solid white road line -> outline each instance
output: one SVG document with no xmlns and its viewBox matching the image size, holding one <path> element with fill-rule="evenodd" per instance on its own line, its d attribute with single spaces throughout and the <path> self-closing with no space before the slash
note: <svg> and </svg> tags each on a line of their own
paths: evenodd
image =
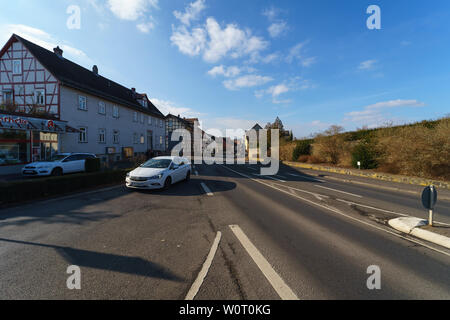
<svg viewBox="0 0 450 320">
<path fill-rule="evenodd" d="M 433 247 L 422 242 L 411 238 L 406 237 L 400 234 L 383 228 L 372 224 L 368 222 L 361 220 L 346 214 L 337 209 L 320 204 L 297 195 L 290 192 L 286 191 L 264 182 L 260 180 L 254 179 L 238 172 L 225 166 L 223 167 L 228 170 L 234 172 L 234 173 L 248 178 L 253 181 L 264 185 L 268 187 L 289 195 L 299 199 L 310 204 L 335 213 L 342 216 L 359 223 L 378 230 L 413 243 L 418 244 L 434 251 L 445 255 L 450 257 L 450 253 L 441 250 Z"/>
<path fill-rule="evenodd" d="M 302 175 L 295 174 L 291 174 L 289 173 L 288 175 L 301 178 L 312 181 L 316 182 L 320 182 L 325 183 L 326 181 L 314 178 L 307 177 Z"/>
<path fill-rule="evenodd" d="M 407 217 L 405 216 L 409 216 L 408 215 L 396 212 L 391 211 L 378 208 L 370 206 L 360 204 L 344 200 L 340 199 L 336 199 L 337 201 L 345 203 L 349 205 L 353 205 L 362 207 L 375 210 L 382 212 L 389 213 L 397 215 Z"/>
<path fill-rule="evenodd" d="M 264 275 L 269 282 L 282 300 L 300 300 L 297 296 L 289 287 L 279 275 L 275 271 L 270 264 L 253 244 L 244 233 L 239 226 L 235 225 L 229 225 L 230 228 L 242 245 Z"/>
<path fill-rule="evenodd" d="M 205 192 L 208 196 L 212 196 L 214 195 L 205 183 L 201 183 L 201 185 Z"/>
<path fill-rule="evenodd" d="M 205 279 L 212 264 L 214 257 L 216 253 L 222 236 L 221 232 L 218 232 L 216 237 L 213 243 L 213 245 L 203 266 L 197 278 L 191 287 L 185 299 L 186 300 L 194 300 L 194 299 L 203 283 Z"/>
<path fill-rule="evenodd" d="M 304 190 L 289 186 L 285 185 L 277 184 L 278 183 L 273 183 L 274 185 L 282 187 L 286 187 L 292 190 L 298 191 L 304 193 L 311 195 L 317 198 L 317 197 L 324 198 L 330 198 L 329 196 L 316 193 L 311 192 Z"/>
<path fill-rule="evenodd" d="M 362 196 L 351 193 L 345 192 L 340 190 L 324 187 L 323 186 L 315 185 L 315 187 L 316 187 L 329 190 L 345 194 L 360 198 L 364 198 Z"/>
<path fill-rule="evenodd" d="M 285 183 L 286 181 L 276 178 L 272 176 L 267 176 L 263 175 L 265 176 L 258 174 L 253 174 L 253 175 L 261 177 L 266 177 L 270 179 Z"/>
</svg>

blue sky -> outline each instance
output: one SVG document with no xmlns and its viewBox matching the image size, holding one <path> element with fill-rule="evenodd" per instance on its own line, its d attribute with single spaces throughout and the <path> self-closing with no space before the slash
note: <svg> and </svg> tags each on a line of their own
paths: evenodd
<svg viewBox="0 0 450 320">
<path fill-rule="evenodd" d="M 450 2 L 446 0 L 420 1 L 310 0 L 306 1 L 228 0 L 18 0 L 4 3 L 0 12 L 0 41 L 5 42 L 13 32 L 50 49 L 57 44 L 63 47 L 66 57 L 90 69 L 95 63 L 101 74 L 129 87 L 136 87 L 139 92 L 146 92 L 161 111 L 201 118 L 204 128 L 249 129 L 256 121 L 263 125 L 279 116 L 298 138 L 321 131 L 333 124 L 338 124 L 349 130 L 364 126 L 376 127 L 391 121 L 395 124 L 441 117 L 449 113 L 450 84 Z M 378 5 L 381 10 L 381 30 L 369 30 L 366 25 L 368 5 Z M 81 9 L 80 29 L 69 29 L 66 22 L 70 16 L 66 11 L 72 5 Z"/>
</svg>

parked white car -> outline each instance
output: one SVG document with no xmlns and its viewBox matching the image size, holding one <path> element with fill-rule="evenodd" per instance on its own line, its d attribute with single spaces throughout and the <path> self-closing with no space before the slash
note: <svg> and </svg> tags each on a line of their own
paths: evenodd
<svg viewBox="0 0 450 320">
<path fill-rule="evenodd" d="M 150 190 L 155 189 L 168 189 L 171 185 L 184 180 L 188 181 L 190 178 L 192 170 L 190 161 L 188 159 L 179 157 L 158 157 L 150 160 L 131 172 L 127 174 L 126 181 L 126 187 L 133 189 L 146 189 Z"/>
<path fill-rule="evenodd" d="M 59 176 L 70 173 L 85 172 L 85 160 L 88 158 L 96 158 L 95 154 L 75 153 L 56 154 L 51 160 L 45 161 L 35 162 L 27 165 L 22 168 L 22 176 Z"/>
</svg>

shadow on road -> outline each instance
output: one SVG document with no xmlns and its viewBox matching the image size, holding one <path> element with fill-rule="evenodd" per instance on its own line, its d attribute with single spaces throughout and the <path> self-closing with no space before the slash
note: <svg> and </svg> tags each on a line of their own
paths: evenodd
<svg viewBox="0 0 450 320">
<path fill-rule="evenodd" d="M 167 190 L 139 190 L 141 189 L 130 190 L 130 192 L 134 192 L 144 194 L 164 196 L 172 196 L 183 197 L 200 196 L 206 194 L 205 190 L 201 187 L 201 183 L 206 181 L 199 179 L 193 178 L 188 182 L 181 182 L 173 185 Z M 214 193 L 218 193 L 225 192 L 233 190 L 237 187 L 236 183 L 231 182 L 222 180 L 207 180 L 208 187 L 214 185 Z"/>
<path fill-rule="evenodd" d="M 71 265 L 121 273 L 141 276 L 179 282 L 184 282 L 185 280 L 174 274 L 166 268 L 158 264 L 146 260 L 139 257 L 131 257 L 125 256 L 91 251 L 51 245 L 22 241 L 6 239 L 0 238 L 0 242 L 5 242 L 54 249 Z"/>
</svg>

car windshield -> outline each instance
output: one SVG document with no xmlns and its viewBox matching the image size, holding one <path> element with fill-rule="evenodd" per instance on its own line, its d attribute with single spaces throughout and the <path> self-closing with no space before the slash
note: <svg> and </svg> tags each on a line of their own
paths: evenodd
<svg viewBox="0 0 450 320">
<path fill-rule="evenodd" d="M 169 167 L 172 162 L 172 160 L 168 159 L 152 159 L 141 165 L 141 167 L 145 168 L 149 168 L 164 169 Z"/>
<path fill-rule="evenodd" d="M 47 162 L 56 162 L 64 160 L 66 157 L 67 159 L 67 155 L 55 155 L 49 160 L 44 161 Z"/>
</svg>

